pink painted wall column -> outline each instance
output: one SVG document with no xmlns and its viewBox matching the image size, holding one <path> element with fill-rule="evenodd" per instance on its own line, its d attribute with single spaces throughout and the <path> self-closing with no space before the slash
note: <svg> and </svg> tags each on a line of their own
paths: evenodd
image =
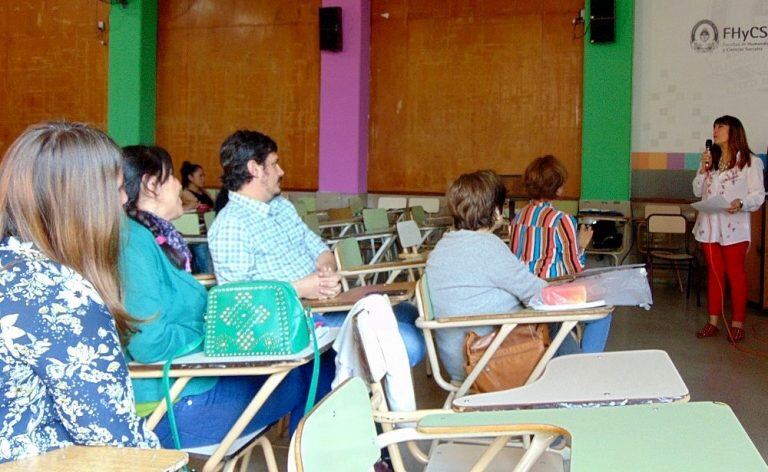
<svg viewBox="0 0 768 472">
<path fill-rule="evenodd" d="M 319 192 L 362 193 L 367 191 L 368 124 L 370 69 L 370 0 L 322 0 L 323 7 L 337 6 L 342 8 L 343 52 L 321 51 L 319 141 Z"/>
</svg>

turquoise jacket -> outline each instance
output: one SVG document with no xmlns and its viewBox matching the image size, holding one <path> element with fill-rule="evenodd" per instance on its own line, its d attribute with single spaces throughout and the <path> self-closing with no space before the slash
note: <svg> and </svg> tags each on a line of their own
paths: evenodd
<svg viewBox="0 0 768 472">
<path fill-rule="evenodd" d="M 207 303 L 207 290 L 189 273 L 174 266 L 157 243 L 149 230 L 132 219 L 126 219 L 121 240 L 120 267 L 125 307 L 129 314 L 143 322 L 137 324 L 138 332 L 132 335 L 126 349 L 129 359 L 146 364 L 166 360 L 179 350 L 202 337 L 204 333 L 204 314 Z M 137 404 L 162 400 L 163 392 L 160 379 L 137 379 L 133 382 Z M 182 396 L 197 395 L 210 389 L 216 384 L 216 378 L 197 378 L 191 380 L 182 392 Z"/>
</svg>

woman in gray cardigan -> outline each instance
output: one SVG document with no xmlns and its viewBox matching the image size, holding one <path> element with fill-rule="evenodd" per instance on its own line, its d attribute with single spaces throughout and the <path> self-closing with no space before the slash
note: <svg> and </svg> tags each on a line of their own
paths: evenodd
<svg viewBox="0 0 768 472">
<path fill-rule="evenodd" d="M 447 193 L 448 206 L 454 219 L 456 230 L 445 235 L 430 254 L 426 268 L 429 290 L 435 312 L 447 317 L 474 314 L 508 313 L 518 311 L 547 285 L 545 281 L 531 274 L 526 266 L 510 251 L 508 247 L 494 232 L 502 223 L 501 211 L 506 197 L 506 190 L 499 177 L 495 172 L 487 170 L 461 175 L 450 187 Z M 463 349 L 465 335 L 470 329 L 457 328 L 437 330 L 437 345 L 440 357 L 446 370 L 454 381 L 462 381 L 466 376 L 464 366 L 466 362 Z M 476 327 L 471 330 L 482 336 L 492 332 L 493 327 Z"/>
</svg>

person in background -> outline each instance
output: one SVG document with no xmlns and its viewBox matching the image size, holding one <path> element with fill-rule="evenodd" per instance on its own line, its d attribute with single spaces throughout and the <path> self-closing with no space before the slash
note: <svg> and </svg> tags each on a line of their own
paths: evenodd
<svg viewBox="0 0 768 472">
<path fill-rule="evenodd" d="M 157 438 L 136 414 L 133 391 L 121 345 L 121 337 L 128 338 L 138 325 L 123 307 L 117 268 L 121 205 L 125 200 L 120 163 L 121 151 L 105 133 L 82 124 L 54 122 L 32 125 L 11 144 L 0 165 L 0 351 L 0 463 L 72 445 L 98 445 L 149 448 L 159 447 Z"/>
<path fill-rule="evenodd" d="M 462 175 L 449 187 L 446 197 L 456 230 L 445 234 L 428 257 L 426 268 L 428 287 L 435 312 L 441 316 L 450 317 L 478 314 L 509 313 L 518 311 L 545 287 L 547 283 L 529 272 L 527 266 L 520 261 L 494 232 L 503 224 L 502 210 L 506 197 L 506 190 L 498 175 L 494 171 L 487 170 Z M 465 336 L 470 328 L 438 329 L 436 339 L 441 361 L 453 381 L 461 382 L 467 377 L 464 367 L 467 362 L 463 348 Z M 489 325 L 470 329 L 480 336 L 489 334 L 495 329 Z"/>
<path fill-rule="evenodd" d="M 696 334 L 698 338 L 712 337 L 719 333 L 718 322 L 723 313 L 726 279 L 730 288 L 733 316 L 730 332 L 730 342 L 739 342 L 745 339 L 744 321 L 746 316 L 748 283 L 744 260 L 750 244 L 751 233 L 749 212 L 757 211 L 765 202 L 765 191 L 763 179 L 763 162 L 750 150 L 744 128 L 740 120 L 732 116 L 725 115 L 715 119 L 713 126 L 713 147 L 702 154 L 700 167 L 692 183 L 694 195 L 704 200 L 718 196 L 723 196 L 730 205 L 726 210 L 710 213 L 699 212 L 693 230 L 694 238 L 699 241 L 707 263 L 707 309 L 710 321 Z"/>
<path fill-rule="evenodd" d="M 201 166 L 185 160 L 180 169 L 182 189 L 181 198 L 183 209 L 188 212 L 197 211 L 201 235 L 206 235 L 208 229 L 202 214 L 214 210 L 214 201 L 204 187 L 205 181 L 205 176 Z M 213 271 L 208 243 L 189 243 L 189 249 L 192 254 L 192 273 L 212 274 Z"/>
<path fill-rule="evenodd" d="M 562 196 L 564 186 L 567 179 L 567 170 L 558 159 L 550 154 L 534 159 L 527 167 L 524 174 L 524 183 L 530 202 L 519 211 L 511 221 L 510 230 L 510 248 L 520 260 L 528 266 L 529 271 L 543 280 L 582 272 L 586 262 L 585 250 L 592 238 L 593 232 L 589 226 L 583 226 L 577 231 L 577 221 L 575 217 L 554 207 L 552 201 Z M 585 323 L 580 347 L 568 336 L 558 352 L 564 354 L 579 352 L 590 353 L 603 352 L 608 338 L 612 319 L 612 314 L 601 319 Z"/>
<path fill-rule="evenodd" d="M 136 318 L 143 320 L 139 331 L 131 337 L 126 350 L 131 359 L 146 364 L 166 360 L 204 335 L 204 315 L 207 305 L 207 291 L 189 272 L 189 252 L 183 239 L 169 221 L 183 214 L 179 193 L 181 185 L 173 175 L 171 158 L 161 147 L 129 146 L 124 149 L 125 188 L 128 197 L 124 208 L 129 217 L 123 234 L 120 264 L 126 309 Z M 209 377 L 192 379 L 183 390 L 174 410 L 182 447 L 195 447 L 219 443 L 264 383 L 268 376 L 244 376 L 240 377 Z M 291 432 L 302 417 L 308 391 L 301 372 L 295 369 L 283 380 L 245 430 L 245 435 L 273 423 L 290 412 Z M 141 414 L 148 414 L 163 397 L 164 391 L 160 379 L 134 380 L 137 401 Z M 155 428 L 163 447 L 174 447 L 167 416 Z M 203 428 L 199 421 L 203 416 L 206 420 Z"/>
<path fill-rule="evenodd" d="M 182 190 L 181 195 L 184 210 L 194 210 L 196 209 L 200 212 L 211 211 L 214 207 L 214 200 L 204 187 L 205 183 L 205 175 L 203 169 L 200 165 L 190 163 L 189 161 L 184 161 L 180 169 Z"/>
</svg>

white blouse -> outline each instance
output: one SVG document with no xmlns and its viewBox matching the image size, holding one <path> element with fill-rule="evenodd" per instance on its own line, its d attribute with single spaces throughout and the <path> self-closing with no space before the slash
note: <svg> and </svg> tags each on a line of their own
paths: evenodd
<svg viewBox="0 0 768 472">
<path fill-rule="evenodd" d="M 694 195 L 704 200 L 721 194 L 729 203 L 738 198 L 743 201 L 743 206 L 740 212 L 732 213 L 725 211 L 714 213 L 699 213 L 693 230 L 693 235 L 697 241 L 708 243 L 718 243 L 722 245 L 730 245 L 745 241 L 749 242 L 751 238 L 750 221 L 749 213 L 759 209 L 765 200 L 765 191 L 763 179 L 763 164 L 761 159 L 751 156 L 749 165 L 740 170 L 738 166 L 726 171 L 713 170 L 702 173 L 698 172 L 692 184 Z"/>
</svg>

